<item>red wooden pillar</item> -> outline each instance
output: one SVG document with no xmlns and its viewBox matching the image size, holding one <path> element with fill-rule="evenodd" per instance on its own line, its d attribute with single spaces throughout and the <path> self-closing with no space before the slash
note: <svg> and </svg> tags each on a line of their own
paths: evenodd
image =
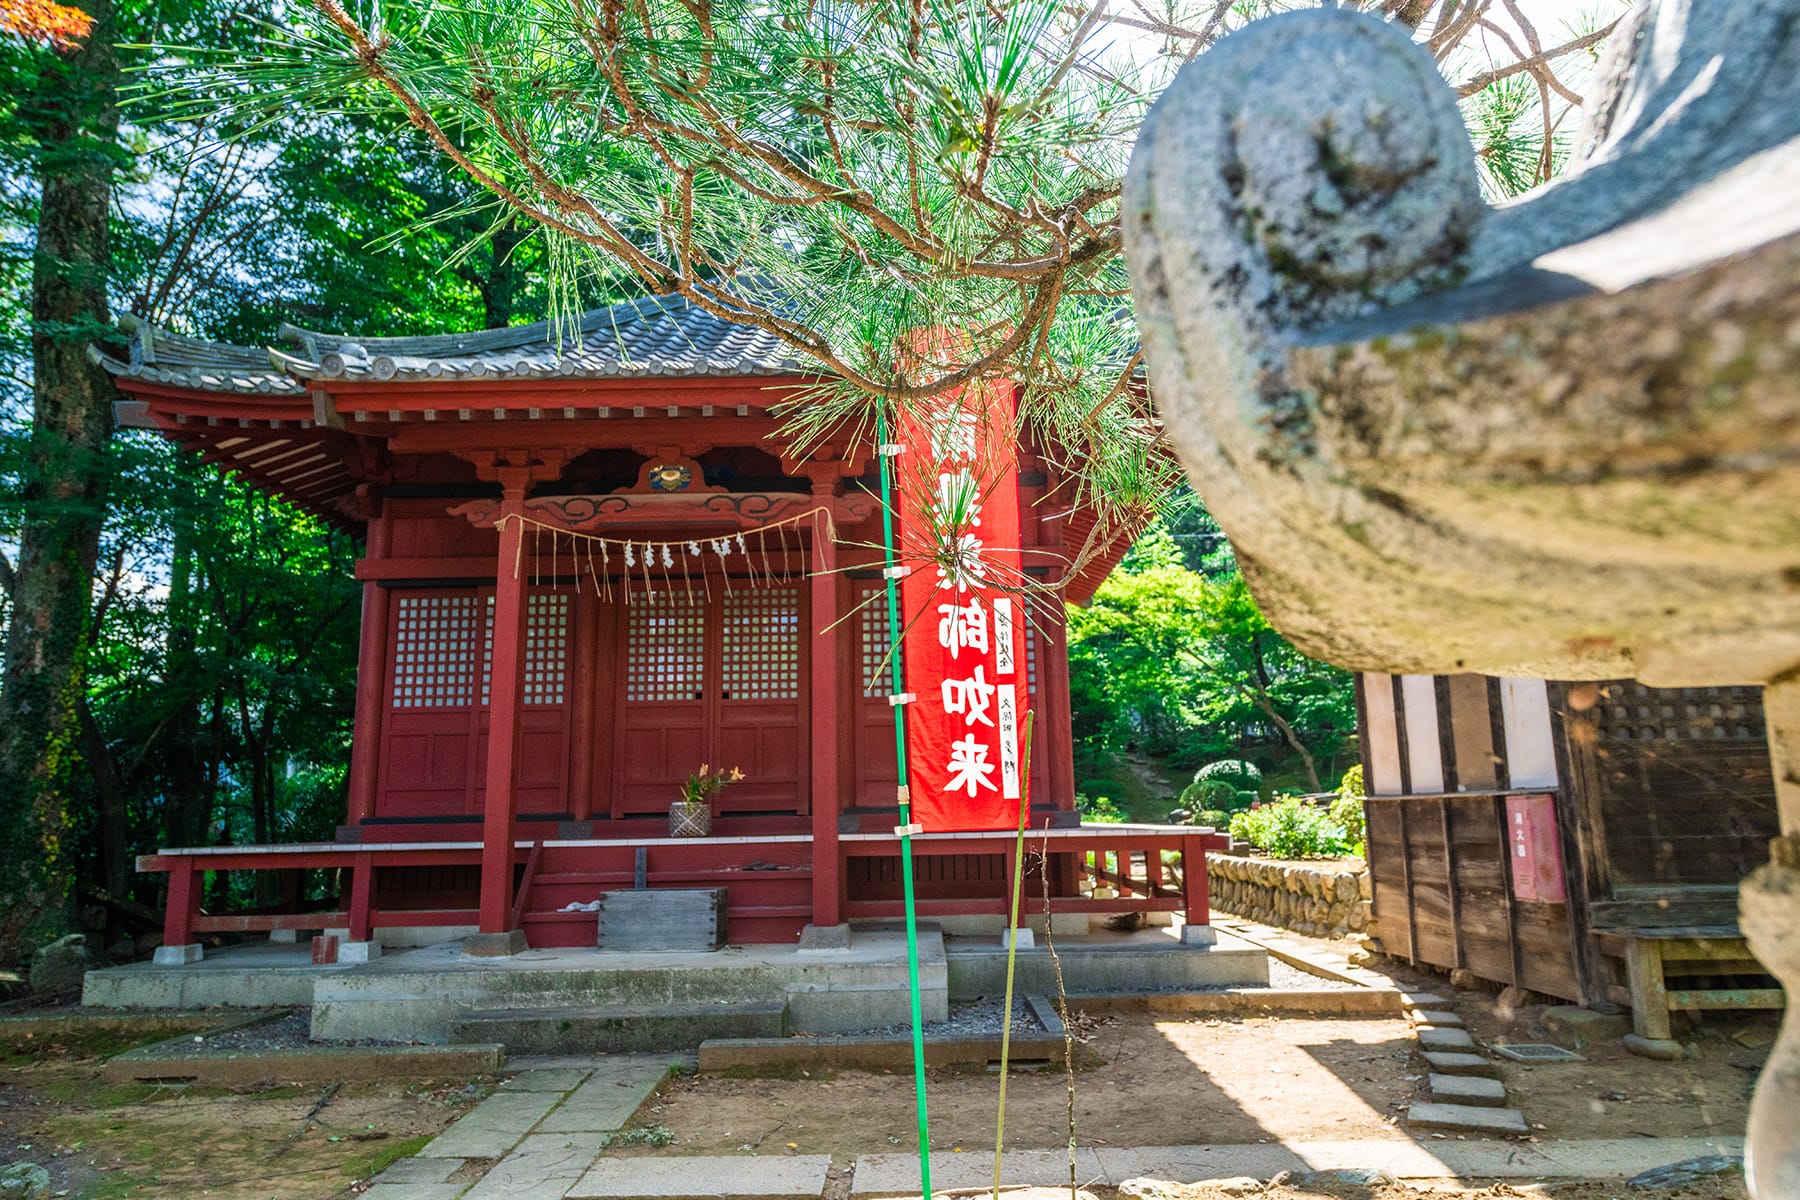
<svg viewBox="0 0 1800 1200">
<path fill-rule="evenodd" d="M 389 649 L 390 591 L 376 581 L 363 583 L 356 701 L 348 788 L 347 823 L 358 826 L 375 813 L 379 776 L 381 726 L 390 687 L 391 658 Z M 389 556 L 391 544 L 391 514 L 386 508 L 369 518 L 365 562 L 379 562 Z"/>
<path fill-rule="evenodd" d="M 514 843 L 517 811 L 518 760 L 521 726 L 526 618 L 523 505 L 525 480 L 503 477 L 503 515 L 499 530 L 494 609 L 481 872 L 479 931 L 493 939 L 505 938 L 513 932 L 512 909 Z M 464 948 L 507 953 L 519 947 L 494 943 Z"/>
<path fill-rule="evenodd" d="M 1061 603 L 1052 606 L 1053 614 L 1039 639 L 1039 710 L 1042 714 L 1040 727 L 1046 743 L 1048 784 L 1052 803 L 1059 809 L 1073 810 L 1075 786 L 1073 772 L 1071 706 L 1066 619 Z"/>
<path fill-rule="evenodd" d="M 583 593 L 578 583 L 571 601 L 573 623 L 571 643 L 570 683 L 566 693 L 570 705 L 571 759 L 568 804 L 571 818 L 580 823 L 591 819 L 594 806 L 594 768 L 596 744 L 602 730 L 611 728 L 595 722 L 597 640 L 601 602 L 599 597 Z"/>
<path fill-rule="evenodd" d="M 815 630 L 810 659 L 811 757 L 810 796 L 812 824 L 812 924 L 816 927 L 834 927 L 843 923 L 843 865 L 839 850 L 838 829 L 841 801 L 839 788 L 840 716 L 839 683 L 843 629 L 838 623 L 836 546 L 824 528 L 818 528 L 813 558 L 814 572 L 810 579 L 811 622 Z"/>
</svg>

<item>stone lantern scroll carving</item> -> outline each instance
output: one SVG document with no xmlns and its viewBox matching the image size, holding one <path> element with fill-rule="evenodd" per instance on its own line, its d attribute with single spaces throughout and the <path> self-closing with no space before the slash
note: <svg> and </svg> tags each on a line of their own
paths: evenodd
<svg viewBox="0 0 1800 1200">
<path fill-rule="evenodd" d="M 1609 39 L 1571 166 L 1562 178 L 1503 208 L 1481 202 L 1473 153 L 1450 90 L 1404 28 L 1334 8 L 1272 16 L 1227 37 L 1183 70 L 1146 121 L 1127 179 L 1122 220 L 1153 394 L 1196 487 L 1233 542 L 1264 611 L 1305 652 L 1357 670 L 1605 679 L 1629 676 L 1654 685 L 1763 684 L 1783 836 L 1742 890 L 1742 923 L 1756 953 L 1795 996 L 1800 979 L 1800 0 L 1646 0 Z M 1752 1105 L 1750 1179 L 1759 1200 L 1800 1195 L 1800 1021 L 1791 1010 Z"/>
</svg>

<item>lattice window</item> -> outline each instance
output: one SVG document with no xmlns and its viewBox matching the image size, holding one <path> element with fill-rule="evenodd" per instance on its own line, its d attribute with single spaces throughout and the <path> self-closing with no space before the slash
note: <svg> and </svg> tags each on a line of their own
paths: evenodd
<svg viewBox="0 0 1800 1200">
<path fill-rule="evenodd" d="M 566 697 L 567 667 L 570 621 L 570 598 L 565 593 L 528 594 L 523 702 L 528 705 L 560 705 Z M 486 597 L 486 613 L 482 653 L 481 704 L 490 704 L 494 618 L 494 597 Z"/>
<path fill-rule="evenodd" d="M 468 706 L 473 701 L 480 633 L 478 599 L 473 595 L 454 596 L 402 596 L 398 598 L 394 661 L 392 703 L 395 708 L 439 708 Z"/>
<path fill-rule="evenodd" d="M 859 597 L 859 682 L 865 697 L 884 699 L 892 693 L 892 664 L 886 659 L 890 644 L 886 603 L 882 587 L 866 589 Z"/>
<path fill-rule="evenodd" d="M 1028 624 L 1025 632 L 1028 695 L 1036 695 L 1038 688 L 1038 639 L 1034 628 Z"/>
<path fill-rule="evenodd" d="M 1612 681 L 1600 685 L 1600 698 L 1588 714 L 1601 741 L 1747 741 L 1761 743 L 1766 739 L 1759 690 L 1753 687 L 1650 688 L 1634 681 Z"/>
<path fill-rule="evenodd" d="M 775 587 L 731 592 L 724 600 L 723 658 L 723 691 L 730 700 L 791 700 L 799 697 L 800 651 L 799 589 L 795 587 Z"/>
<path fill-rule="evenodd" d="M 626 701 L 655 702 L 699 699 L 704 681 L 704 602 L 694 603 L 673 597 L 652 602 L 627 605 Z"/>
<path fill-rule="evenodd" d="M 524 703 L 530 705 L 558 705 L 564 702 L 568 653 L 570 597 L 562 593 L 546 593 L 527 597 L 527 629 L 524 670 Z"/>
</svg>

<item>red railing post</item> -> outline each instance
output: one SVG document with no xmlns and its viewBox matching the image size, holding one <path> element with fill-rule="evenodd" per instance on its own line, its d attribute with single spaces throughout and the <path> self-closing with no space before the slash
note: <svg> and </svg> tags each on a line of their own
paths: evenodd
<svg viewBox="0 0 1800 1200">
<path fill-rule="evenodd" d="M 1209 925 L 1210 898 L 1206 857 L 1206 839 L 1199 835 L 1185 835 L 1182 840 L 1182 867 L 1184 918 L 1182 941 L 1187 944 L 1208 945 L 1216 943 L 1216 935 Z"/>
<path fill-rule="evenodd" d="M 371 906 L 373 874 L 372 856 L 366 852 L 355 855 L 351 868 L 351 892 L 348 924 L 349 942 L 366 943 L 371 940 L 372 924 Z"/>
<path fill-rule="evenodd" d="M 201 949 L 194 939 L 194 924 L 199 912 L 201 875 L 192 856 L 180 855 L 171 858 L 166 906 L 163 944 L 155 951 L 155 961 L 164 964 L 178 964 L 199 961 L 203 955 Z"/>
</svg>

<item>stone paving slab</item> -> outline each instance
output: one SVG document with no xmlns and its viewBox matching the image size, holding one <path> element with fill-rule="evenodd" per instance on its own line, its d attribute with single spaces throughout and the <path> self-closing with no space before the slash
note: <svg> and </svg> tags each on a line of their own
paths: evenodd
<svg viewBox="0 0 1800 1200">
<path fill-rule="evenodd" d="M 511 1092 L 554 1092 L 565 1093 L 573 1090 L 588 1078 L 591 1073 L 588 1069 L 559 1068 L 546 1068 L 526 1071 L 501 1083 L 501 1090 Z"/>
<path fill-rule="evenodd" d="M 1520 1110 L 1459 1104 L 1416 1102 L 1409 1106 L 1406 1120 L 1409 1128 L 1438 1129 L 1462 1132 L 1500 1134 L 1521 1134 L 1530 1132 Z"/>
<path fill-rule="evenodd" d="M 1507 1097 L 1506 1088 L 1499 1080 L 1481 1076 L 1444 1074 L 1433 1072 L 1428 1077 L 1432 1099 L 1437 1102 L 1495 1107 L 1505 1107 Z"/>
<path fill-rule="evenodd" d="M 375 1184 L 361 1194 L 360 1200 L 460 1200 L 467 1188 L 467 1184 Z"/>
<path fill-rule="evenodd" d="M 831 1159 L 829 1155 L 764 1156 L 741 1155 L 709 1157 L 601 1159 L 565 1194 L 572 1200 L 754 1200 L 813 1200 L 823 1194 Z"/>
<path fill-rule="evenodd" d="M 409 1157 L 396 1160 L 374 1178 L 372 1182 L 377 1185 L 433 1185 L 445 1183 L 450 1175 L 462 1166 L 463 1160 L 436 1156 L 426 1157 Z"/>
<path fill-rule="evenodd" d="M 603 1150 L 607 1140 L 606 1133 L 549 1134 L 540 1133 L 527 1136 L 514 1151 L 497 1164 L 467 1193 L 466 1200 L 557 1200 L 576 1184 Z"/>
<path fill-rule="evenodd" d="M 562 1099 L 560 1093 L 500 1092 L 490 1096 L 453 1124 L 420 1151 L 420 1156 L 467 1158 L 497 1157 L 506 1153 Z"/>
<path fill-rule="evenodd" d="M 1498 1065 L 1491 1060 L 1479 1054 L 1464 1052 L 1427 1052 L 1422 1055 L 1433 1072 L 1449 1075 L 1468 1075 L 1498 1077 L 1500 1073 Z"/>
<path fill-rule="evenodd" d="M 878 1154 L 857 1157 L 851 1195 L 919 1195 L 919 1162 L 916 1154 Z M 1017 1186 L 1067 1186 L 1068 1162 L 1066 1150 L 1022 1150 L 1007 1152 L 1003 1158 L 1003 1184 Z M 993 1152 L 970 1151 L 960 1154 L 942 1150 L 931 1153 L 932 1179 L 934 1191 L 992 1186 Z M 1077 1180 L 1082 1185 L 1105 1180 L 1106 1174 L 1094 1150 L 1077 1150 Z"/>
<path fill-rule="evenodd" d="M 622 1056 L 598 1060 L 593 1075 L 570 1094 L 543 1122 L 538 1131 L 548 1133 L 564 1133 L 607 1131 L 622 1129 L 630 1119 L 667 1076 L 668 1064 L 666 1059 L 653 1056 Z"/>
<path fill-rule="evenodd" d="M 1426 1050 L 1437 1051 L 1469 1051 L 1474 1049 L 1475 1043 L 1468 1033 L 1461 1029 L 1429 1027 L 1419 1027 L 1415 1034 L 1421 1047 Z"/>
<path fill-rule="evenodd" d="M 1408 1017 L 1416 1026 L 1435 1027 L 1461 1027 L 1465 1024 L 1463 1018 L 1455 1012 L 1444 1010 L 1436 1010 L 1415 1008 L 1409 1011 Z"/>
</svg>

